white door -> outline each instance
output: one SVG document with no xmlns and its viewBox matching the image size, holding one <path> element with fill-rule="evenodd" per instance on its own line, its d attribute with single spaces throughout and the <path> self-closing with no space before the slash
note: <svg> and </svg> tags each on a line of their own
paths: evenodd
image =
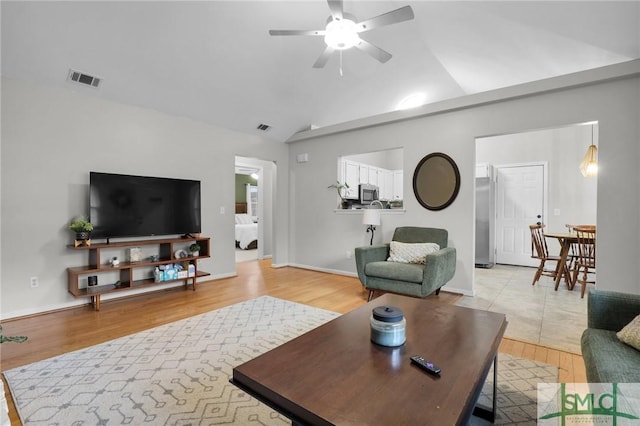
<svg viewBox="0 0 640 426">
<path fill-rule="evenodd" d="M 536 266 L 540 263 L 531 258 L 531 242 L 529 225 L 540 222 L 544 224 L 545 204 L 545 164 L 540 164 L 526 165 L 502 166 L 496 167 L 496 263 L 529 266 Z"/>
</svg>

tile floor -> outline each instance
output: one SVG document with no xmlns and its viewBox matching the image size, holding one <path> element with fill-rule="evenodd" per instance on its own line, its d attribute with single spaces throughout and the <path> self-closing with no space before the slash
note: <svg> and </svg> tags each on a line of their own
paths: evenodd
<svg viewBox="0 0 640 426">
<path fill-rule="evenodd" d="M 580 354 L 580 337 L 587 324 L 587 298 L 580 299 L 580 286 L 576 286 L 573 291 L 569 291 L 565 283 L 561 281 L 558 291 L 554 291 L 554 284 L 552 278 L 543 276 L 533 287 L 531 283 L 535 272 L 534 268 L 505 265 L 497 265 L 489 269 L 476 268 L 476 297 L 464 296 L 458 305 L 498 312 L 506 313 L 508 324 L 505 336 L 523 341 Z"/>
</svg>

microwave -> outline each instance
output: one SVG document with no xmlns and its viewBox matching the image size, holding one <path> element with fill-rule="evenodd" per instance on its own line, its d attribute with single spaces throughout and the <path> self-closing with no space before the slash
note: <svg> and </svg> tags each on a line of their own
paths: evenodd
<svg viewBox="0 0 640 426">
<path fill-rule="evenodd" d="M 377 186 L 368 184 L 359 184 L 359 192 L 358 190 L 359 198 L 359 203 L 363 205 L 367 205 L 376 200 L 378 200 L 379 196 L 379 190 Z"/>
</svg>

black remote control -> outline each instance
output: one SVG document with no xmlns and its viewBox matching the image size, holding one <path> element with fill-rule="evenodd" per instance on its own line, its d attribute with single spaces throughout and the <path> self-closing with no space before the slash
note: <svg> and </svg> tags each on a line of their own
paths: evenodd
<svg viewBox="0 0 640 426">
<path fill-rule="evenodd" d="M 441 372 L 440 368 L 434 364 L 426 360 L 422 356 L 416 355 L 410 358 L 413 363 L 430 374 L 437 375 Z"/>
</svg>

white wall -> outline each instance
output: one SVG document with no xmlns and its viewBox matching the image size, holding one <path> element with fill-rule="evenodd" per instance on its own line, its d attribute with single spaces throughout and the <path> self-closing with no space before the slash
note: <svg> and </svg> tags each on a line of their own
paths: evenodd
<svg viewBox="0 0 640 426">
<path fill-rule="evenodd" d="M 449 230 L 450 245 L 457 248 L 458 259 L 456 275 L 447 287 L 470 294 L 474 277 L 474 201 L 475 139 L 482 136 L 515 133 L 535 129 L 559 127 L 574 123 L 599 121 L 599 163 L 597 215 L 598 237 L 598 287 L 640 294 L 639 267 L 640 249 L 639 168 L 640 81 L 637 62 L 630 65 L 635 75 L 562 89 L 561 84 L 580 84 L 583 75 L 533 83 L 517 90 L 510 89 L 503 92 L 510 98 L 499 100 L 496 92 L 468 106 L 457 105 L 448 110 L 385 124 L 372 119 L 363 121 L 362 127 L 336 126 L 336 134 L 327 129 L 302 137 L 295 138 L 291 145 L 289 157 L 292 180 L 290 207 L 291 221 L 290 246 L 292 263 L 318 269 L 339 270 L 349 274 L 355 274 L 355 260 L 346 258 L 346 251 L 369 243 L 360 216 L 334 213 L 335 195 L 325 187 L 335 180 L 335 159 L 343 155 L 382 150 L 400 145 L 404 147 L 404 215 L 383 216 L 377 242 L 389 240 L 395 227 L 401 225 L 442 227 Z M 427 211 L 418 204 L 412 190 L 412 175 L 417 164 L 425 155 L 437 151 L 447 153 L 458 163 L 461 175 L 461 187 L 458 197 L 450 207 L 438 212 Z M 295 164 L 296 155 L 303 152 L 309 153 L 309 163 Z M 606 76 L 609 70 L 598 70 L 598 75 Z"/>
<path fill-rule="evenodd" d="M 74 299 L 67 291 L 66 267 L 83 265 L 87 260 L 84 255 L 66 248 L 73 236 L 66 226 L 71 218 L 79 214 L 87 214 L 89 171 L 96 171 L 196 179 L 202 181 L 202 234 L 212 237 L 212 257 L 200 263 L 202 269 L 212 273 L 213 278 L 235 275 L 234 244 L 234 164 L 236 155 L 258 157 L 278 163 L 277 187 L 288 188 L 287 146 L 190 120 L 140 108 L 119 104 L 65 89 L 43 86 L 2 78 L 1 228 L 2 234 L 1 316 L 7 318 L 88 302 L 88 299 Z M 274 237 L 274 262 L 287 262 L 288 216 L 286 191 L 280 191 L 275 201 L 274 227 L 279 231 Z M 29 288 L 30 276 L 38 276 L 39 288 Z M 225 214 L 220 214 L 220 207 L 225 207 Z"/>
</svg>

